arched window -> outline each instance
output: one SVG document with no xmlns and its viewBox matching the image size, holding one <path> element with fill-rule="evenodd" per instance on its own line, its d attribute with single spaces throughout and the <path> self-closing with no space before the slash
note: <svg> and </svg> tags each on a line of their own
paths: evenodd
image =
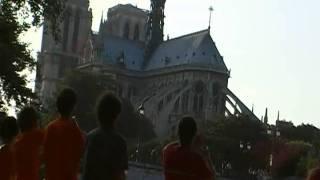
<svg viewBox="0 0 320 180">
<path fill-rule="evenodd" d="M 163 100 L 161 100 L 158 105 L 158 112 L 160 112 L 162 110 L 164 102 L 163 104 Z"/>
<path fill-rule="evenodd" d="M 174 107 L 174 112 L 178 112 L 179 111 L 180 101 L 180 96 L 176 101 Z"/>
<path fill-rule="evenodd" d="M 200 112 L 202 112 L 204 107 L 204 97 L 205 96 L 201 95 L 199 97 L 199 108 Z"/>
<path fill-rule="evenodd" d="M 135 25 L 134 36 L 134 40 L 139 40 L 140 35 L 140 31 L 139 26 L 138 24 Z"/>
<path fill-rule="evenodd" d="M 188 111 L 189 101 L 189 92 L 185 92 L 183 95 L 182 100 L 182 110 L 183 112 L 187 112 Z"/>
<path fill-rule="evenodd" d="M 80 11 L 79 8 L 76 12 L 74 24 L 74 28 L 72 42 L 72 52 L 76 52 L 78 44 L 79 27 L 80 25 Z"/>
<path fill-rule="evenodd" d="M 217 82 L 216 82 L 212 84 L 212 93 L 213 97 L 215 97 L 219 94 L 221 87 L 221 85 Z"/>
<path fill-rule="evenodd" d="M 204 108 L 203 110 L 204 106 L 204 95 L 202 94 L 195 94 L 194 97 L 193 106 L 193 110 L 195 113 L 199 113 L 203 112 Z"/>
<path fill-rule="evenodd" d="M 199 112 L 198 109 L 198 95 L 196 94 L 194 95 L 193 104 L 193 110 L 195 113 Z"/>
<path fill-rule="evenodd" d="M 70 13 L 71 13 L 69 8 L 64 12 L 64 16 L 63 31 L 63 35 L 62 48 L 64 52 L 65 50 L 66 52 L 67 48 L 69 33 L 70 17 Z"/>
<path fill-rule="evenodd" d="M 201 81 L 197 81 L 194 85 L 194 94 L 195 92 L 194 97 L 193 106 L 193 110 L 195 113 L 199 113 L 203 112 L 204 104 L 204 98 L 205 88 L 205 84 Z"/>
<path fill-rule="evenodd" d="M 124 25 L 123 36 L 124 38 L 129 39 L 130 31 L 130 27 L 129 22 L 126 22 L 125 27 Z"/>
</svg>

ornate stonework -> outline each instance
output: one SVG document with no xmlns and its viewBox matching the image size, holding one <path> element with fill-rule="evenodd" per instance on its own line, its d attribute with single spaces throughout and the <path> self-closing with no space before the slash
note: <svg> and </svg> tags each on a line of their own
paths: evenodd
<svg viewBox="0 0 320 180">
<path fill-rule="evenodd" d="M 143 106 L 147 117 L 152 120 L 156 132 L 159 137 L 167 136 L 176 131 L 178 120 L 185 115 L 193 115 L 199 122 L 200 126 L 206 126 L 207 122 L 215 119 L 220 116 L 224 116 L 226 112 L 226 102 L 227 98 L 229 72 L 212 38 L 208 29 L 160 42 L 154 48 L 149 56 L 145 56 L 150 40 L 146 32 L 148 17 L 152 16 L 154 9 L 150 12 L 136 7 L 129 4 L 116 6 L 109 9 L 107 20 L 101 20 L 100 28 L 98 33 L 91 33 L 90 29 L 91 23 L 91 14 L 87 4 L 81 7 L 71 4 L 70 23 L 66 19 L 61 27 L 68 36 L 63 36 L 65 40 L 55 46 L 50 36 L 44 34 L 42 51 L 39 55 L 39 68 L 37 89 L 43 100 L 54 94 L 56 82 L 62 78 L 66 69 L 77 69 L 96 72 L 111 75 L 119 83 L 116 91 L 119 96 L 129 99 L 136 108 Z M 78 37 L 76 46 L 73 45 L 75 33 Z M 79 22 L 73 19 L 79 17 L 79 12 L 84 19 L 80 18 Z M 77 33 L 74 27 L 81 27 Z M 70 30 L 66 25 L 71 26 Z"/>
</svg>

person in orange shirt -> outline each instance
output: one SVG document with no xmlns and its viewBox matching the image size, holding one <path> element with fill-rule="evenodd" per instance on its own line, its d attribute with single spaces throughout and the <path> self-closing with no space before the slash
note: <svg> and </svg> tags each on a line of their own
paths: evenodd
<svg viewBox="0 0 320 180">
<path fill-rule="evenodd" d="M 18 132 L 18 128 L 17 126 L 16 119 L 12 117 L 6 117 L 1 121 L 0 128 L 0 139 L 1 137 L 2 141 L 4 144 L 0 145 L 0 179 L 3 180 L 15 180 L 15 163 L 14 158 L 13 143 L 14 139 Z"/>
<path fill-rule="evenodd" d="M 17 136 L 16 141 L 14 145 L 16 164 L 17 180 L 39 180 L 39 172 L 41 163 L 40 156 L 43 144 L 44 138 L 44 132 L 38 127 L 37 123 L 38 115 L 36 111 L 33 107 L 24 107 L 18 115 L 18 125 L 21 133 Z"/>
<path fill-rule="evenodd" d="M 44 146 L 44 158 L 46 166 L 46 180 L 76 180 L 79 172 L 80 162 L 81 157 L 84 150 L 84 135 L 78 126 L 75 120 L 71 116 L 76 103 L 76 96 L 75 92 L 71 89 L 64 89 L 59 95 L 56 103 L 58 112 L 60 115 L 58 118 L 49 124 L 46 130 L 46 136 Z"/>
</svg>

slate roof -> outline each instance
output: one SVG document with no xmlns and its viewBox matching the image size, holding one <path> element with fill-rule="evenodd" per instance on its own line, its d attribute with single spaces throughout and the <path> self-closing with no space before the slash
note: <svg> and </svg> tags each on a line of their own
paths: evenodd
<svg viewBox="0 0 320 180">
<path fill-rule="evenodd" d="M 212 70 L 227 73 L 228 71 L 223 59 L 213 41 L 208 30 L 204 30 L 165 41 L 157 48 L 144 68 L 143 66 L 144 56 L 144 47 L 143 43 L 125 39 L 118 37 L 109 35 L 104 38 L 104 50 L 103 54 L 104 63 L 109 64 L 122 64 L 126 68 L 130 70 L 143 71 L 149 71 L 185 65 L 188 65 L 194 67 L 201 67 L 208 68 Z M 124 55 L 124 63 L 120 62 L 119 58 Z"/>
<path fill-rule="evenodd" d="M 142 65 L 144 57 L 144 46 L 142 43 L 125 39 L 113 36 L 106 36 L 104 39 L 104 46 L 103 57 L 104 55 L 103 62 L 106 64 L 117 64 L 122 65 L 122 62 L 119 61 L 119 57 L 120 59 L 123 53 L 124 59 L 123 65 L 128 69 L 133 70 L 141 70 Z"/>
<path fill-rule="evenodd" d="M 190 65 L 198 67 L 206 67 L 214 70 L 218 70 L 224 72 L 228 71 L 223 59 L 213 41 L 210 35 L 209 30 L 205 30 L 186 35 L 163 42 L 156 50 L 152 56 L 145 70 L 153 70 L 182 65 Z"/>
</svg>

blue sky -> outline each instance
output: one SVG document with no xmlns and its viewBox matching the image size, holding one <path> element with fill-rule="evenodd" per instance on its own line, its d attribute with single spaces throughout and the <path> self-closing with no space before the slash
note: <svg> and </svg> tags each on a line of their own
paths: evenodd
<svg viewBox="0 0 320 180">
<path fill-rule="evenodd" d="M 318 9 L 320 2 L 316 0 L 197 0 L 167 0 L 166 7 L 165 34 L 174 37 L 208 28 L 209 13 L 208 9 L 211 4 L 214 8 L 211 34 L 227 65 L 231 72 L 229 87 L 242 101 L 250 107 L 254 104 L 255 112 L 259 118 L 264 114 L 265 108 L 269 107 L 269 118 L 272 123 L 276 119 L 277 111 L 280 110 L 280 118 L 294 122 L 295 124 L 310 123 L 320 127 L 319 117 L 316 112 L 320 106 L 320 86 L 319 81 L 320 73 L 318 69 L 320 65 L 320 51 L 318 43 L 320 42 L 320 13 Z M 93 11 L 93 30 L 98 30 L 102 10 L 106 12 L 108 8 L 119 3 L 130 3 L 149 10 L 149 0 L 90 0 Z M 23 39 L 30 42 L 34 53 L 40 49 L 41 39 L 41 30 L 30 30 Z"/>
</svg>

